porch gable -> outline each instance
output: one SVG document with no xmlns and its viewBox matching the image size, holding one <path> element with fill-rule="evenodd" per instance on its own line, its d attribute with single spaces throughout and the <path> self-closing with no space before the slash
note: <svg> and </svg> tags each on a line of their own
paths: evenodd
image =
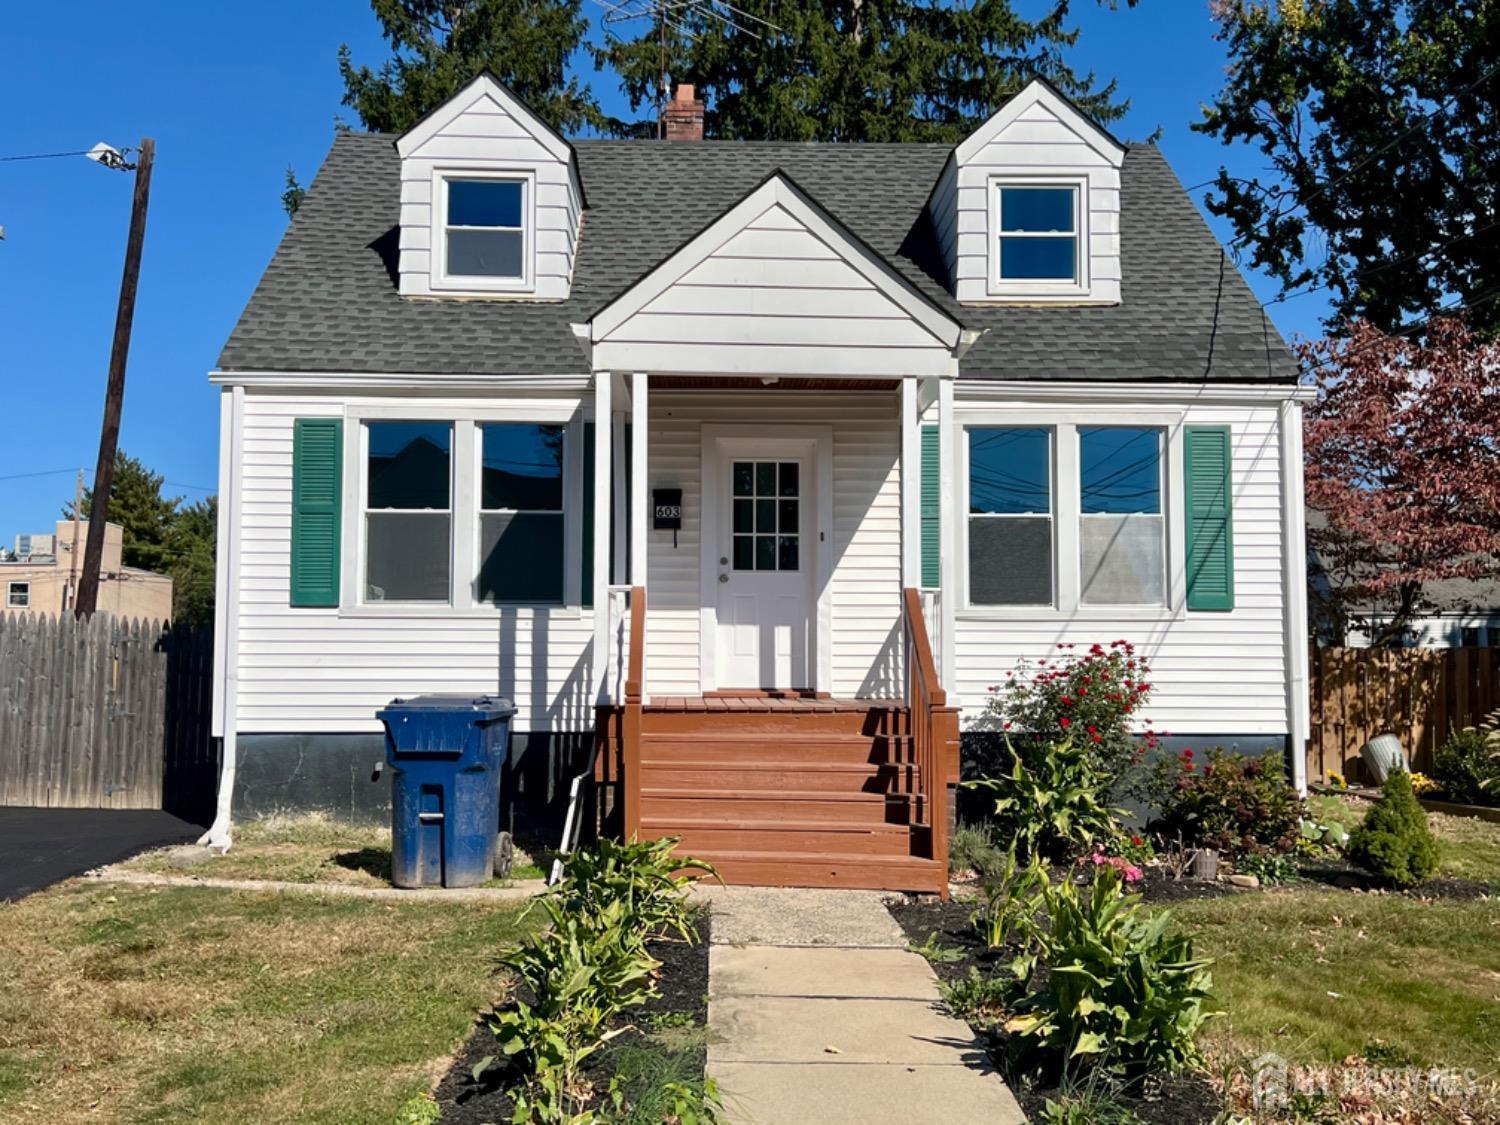
<svg viewBox="0 0 1500 1125">
<path fill-rule="evenodd" d="M 779 171 L 592 317 L 589 326 L 594 368 L 684 374 L 841 377 L 955 376 L 964 330 L 960 324 L 908 282 L 784 174 Z"/>
</svg>

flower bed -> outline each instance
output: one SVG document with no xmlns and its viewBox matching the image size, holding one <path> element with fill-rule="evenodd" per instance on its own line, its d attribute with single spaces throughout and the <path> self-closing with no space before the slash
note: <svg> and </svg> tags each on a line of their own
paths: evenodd
<svg viewBox="0 0 1500 1125">
<path fill-rule="evenodd" d="M 617 1078 L 638 1099 L 651 1096 L 647 1088 L 665 1078 L 702 1083 L 705 1065 L 710 917 L 706 906 L 696 916 L 696 941 L 667 940 L 647 942 L 646 950 L 660 965 L 656 982 L 658 995 L 615 1016 L 609 1030 L 621 1032 L 584 1063 L 584 1076 L 596 1094 L 590 1105 L 605 1106 L 611 1080 Z M 445 1124 L 470 1125 L 511 1121 L 514 1105 L 512 1094 L 522 1077 L 504 1066 L 486 1067 L 477 1083 L 472 1076 L 473 1068 L 483 1060 L 496 1055 L 496 1039 L 486 1020 L 480 1022 L 439 1084 L 435 1096 Z"/>
</svg>

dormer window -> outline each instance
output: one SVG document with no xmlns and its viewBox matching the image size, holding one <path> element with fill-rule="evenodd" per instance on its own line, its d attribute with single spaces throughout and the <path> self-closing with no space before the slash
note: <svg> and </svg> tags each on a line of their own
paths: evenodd
<svg viewBox="0 0 1500 1125">
<path fill-rule="evenodd" d="M 534 180 L 530 173 L 480 174 L 439 171 L 435 173 L 434 196 L 439 208 L 436 229 L 440 241 L 432 258 L 433 289 L 477 291 L 517 291 L 531 288 L 530 234 Z"/>
<path fill-rule="evenodd" d="M 1038 177 L 989 177 L 989 219 L 990 241 L 987 291 L 991 296 L 1021 300 L 1075 298 L 1089 293 L 1090 251 L 1088 235 L 1088 179 L 1087 175 Z"/>
<path fill-rule="evenodd" d="M 996 188 L 998 215 L 998 280 L 1003 281 L 1061 281 L 1077 285 L 1079 268 L 1078 225 L 1078 189 L 1072 186 L 1008 185 L 1002 183 Z"/>
</svg>

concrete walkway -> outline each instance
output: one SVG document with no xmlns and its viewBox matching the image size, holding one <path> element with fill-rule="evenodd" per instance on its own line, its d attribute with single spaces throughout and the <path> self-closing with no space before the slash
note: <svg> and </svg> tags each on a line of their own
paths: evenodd
<svg viewBox="0 0 1500 1125">
<path fill-rule="evenodd" d="M 886 910 L 880 893 L 758 888 L 704 888 L 713 908 L 710 978 L 708 1073 L 721 1084 L 730 1121 L 738 1125 L 935 1125 L 963 1121 L 1008 1125 L 1026 1121 L 1017 1104 L 965 1024 L 939 1011 L 937 980 L 922 957 L 907 951 L 904 935 Z"/>
</svg>

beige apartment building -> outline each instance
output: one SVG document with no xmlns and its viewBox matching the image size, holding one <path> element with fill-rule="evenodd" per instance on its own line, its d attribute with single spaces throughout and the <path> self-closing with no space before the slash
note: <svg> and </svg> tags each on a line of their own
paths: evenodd
<svg viewBox="0 0 1500 1125">
<path fill-rule="evenodd" d="M 32 613 L 60 613 L 71 609 L 82 566 L 88 531 L 87 521 L 77 524 L 77 548 L 75 552 L 75 524 L 69 520 L 59 520 L 52 534 L 17 535 L 12 559 L 0 562 L 0 612 L 9 614 Z M 123 529 L 119 524 L 107 523 L 97 604 L 97 610 L 123 618 L 169 620 L 172 610 L 173 586 L 171 577 L 122 565 Z"/>
</svg>

